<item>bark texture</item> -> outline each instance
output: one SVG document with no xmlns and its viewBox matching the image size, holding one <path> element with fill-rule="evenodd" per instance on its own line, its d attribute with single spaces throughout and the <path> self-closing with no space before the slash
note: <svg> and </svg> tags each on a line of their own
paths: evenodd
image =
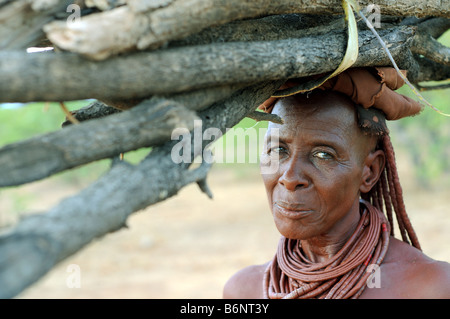
<svg viewBox="0 0 450 319">
<path fill-rule="evenodd" d="M 59 172 L 101 159 L 110 158 L 125 152 L 145 147 L 155 146 L 170 140 L 172 131 L 178 128 L 187 128 L 190 132 L 194 127 L 194 121 L 198 119 L 196 113 L 188 110 L 183 106 L 171 101 L 158 99 L 146 102 L 127 112 L 87 122 L 83 125 L 73 125 L 62 130 L 17 143 L 12 144 L 0 149 L 0 187 L 20 185 L 50 176 Z"/>
<path fill-rule="evenodd" d="M 292 13 L 323 14 L 344 14 L 340 0 L 321 1 L 311 0 L 282 0 L 278 1 L 262 0 L 234 0 L 230 1 L 214 0 L 185 0 L 183 1 L 174 1 L 158 10 L 142 11 L 133 11 L 133 7 L 126 6 L 87 17 L 79 23 L 67 25 L 66 23 L 55 22 L 46 26 L 45 30 L 50 40 L 61 48 L 82 54 L 92 59 L 101 60 L 118 53 L 136 49 L 156 48 L 171 40 L 176 40 L 201 31 L 206 28 L 232 21 L 263 16 Z M 429 1 L 423 0 L 403 0 L 397 1 L 381 0 L 376 2 L 382 15 L 386 15 L 423 17 L 424 16 L 435 16 L 448 17 L 450 13 L 450 3 L 436 0 Z M 372 3 L 371 1 L 359 1 L 363 8 Z M 106 37 L 100 30 L 109 30 Z"/>
<path fill-rule="evenodd" d="M 152 52 L 140 53 L 115 58 L 100 62 L 88 61 L 75 54 L 46 53 L 29 56 L 25 53 L 15 52 L 0 52 L 0 102 L 56 101 L 84 99 L 88 98 L 116 100 L 143 98 L 156 94 L 164 94 L 188 91 L 213 86 L 240 83 L 250 84 L 263 80 L 273 80 L 306 76 L 333 71 L 337 67 L 344 56 L 346 45 L 346 32 L 340 32 L 329 35 L 272 41 L 218 43 L 183 47 Z M 408 69 L 409 65 L 400 62 L 411 60 L 409 48 L 415 32 L 414 27 L 403 27 L 380 31 L 395 58 L 399 61 L 401 66 Z M 389 59 L 373 34 L 369 31 L 360 31 L 360 54 L 354 66 L 369 66 L 390 65 Z M 27 73 L 26 77 L 19 76 Z"/>
</svg>

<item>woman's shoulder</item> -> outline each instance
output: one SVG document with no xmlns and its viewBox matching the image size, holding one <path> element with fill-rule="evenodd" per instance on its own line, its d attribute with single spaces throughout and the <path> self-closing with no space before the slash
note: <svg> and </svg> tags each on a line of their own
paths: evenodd
<svg viewBox="0 0 450 319">
<path fill-rule="evenodd" d="M 421 251 L 397 239 L 392 239 L 388 254 L 380 269 L 382 281 L 384 276 L 386 284 L 390 286 L 388 282 L 390 281 L 394 290 L 401 288 L 397 295 L 402 298 L 450 298 L 450 263 L 439 261 L 430 258 Z"/>
<path fill-rule="evenodd" d="M 263 280 L 265 271 L 269 263 L 270 262 L 260 265 L 254 265 L 246 267 L 240 270 L 233 275 L 226 283 L 224 287 L 223 294 L 223 299 L 259 299 L 263 298 Z"/>
</svg>

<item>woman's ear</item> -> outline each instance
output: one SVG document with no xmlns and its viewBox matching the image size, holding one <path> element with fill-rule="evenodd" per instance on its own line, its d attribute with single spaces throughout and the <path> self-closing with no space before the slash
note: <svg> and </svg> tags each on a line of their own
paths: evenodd
<svg viewBox="0 0 450 319">
<path fill-rule="evenodd" d="M 385 155 L 383 150 L 375 150 L 377 151 L 370 152 L 365 159 L 364 164 L 360 188 L 360 193 L 368 193 L 377 182 L 379 179 L 384 168 L 385 162 Z"/>
</svg>

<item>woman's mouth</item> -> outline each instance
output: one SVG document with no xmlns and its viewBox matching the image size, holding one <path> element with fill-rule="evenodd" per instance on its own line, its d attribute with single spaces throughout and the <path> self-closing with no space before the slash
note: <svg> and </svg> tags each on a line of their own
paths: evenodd
<svg viewBox="0 0 450 319">
<path fill-rule="evenodd" d="M 298 204 L 289 204 L 285 203 L 275 202 L 274 205 L 274 209 L 281 215 L 291 219 L 299 219 L 304 218 L 312 214 L 313 210 L 308 209 L 303 206 L 304 205 Z"/>
</svg>

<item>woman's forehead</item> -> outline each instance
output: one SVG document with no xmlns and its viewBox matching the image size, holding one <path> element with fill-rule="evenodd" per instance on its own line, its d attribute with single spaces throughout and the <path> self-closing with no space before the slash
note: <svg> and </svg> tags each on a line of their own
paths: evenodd
<svg viewBox="0 0 450 319">
<path fill-rule="evenodd" d="M 336 94 L 317 94 L 310 97 L 302 96 L 298 97 L 296 96 L 283 99 L 277 102 L 272 113 L 276 114 L 283 118 L 284 124 L 278 124 L 270 123 L 269 129 L 278 128 L 281 134 L 297 134 L 303 131 L 316 131 L 324 134 L 328 133 L 333 134 L 360 134 L 359 130 L 357 126 L 355 109 L 353 104 L 344 97 Z"/>
</svg>

